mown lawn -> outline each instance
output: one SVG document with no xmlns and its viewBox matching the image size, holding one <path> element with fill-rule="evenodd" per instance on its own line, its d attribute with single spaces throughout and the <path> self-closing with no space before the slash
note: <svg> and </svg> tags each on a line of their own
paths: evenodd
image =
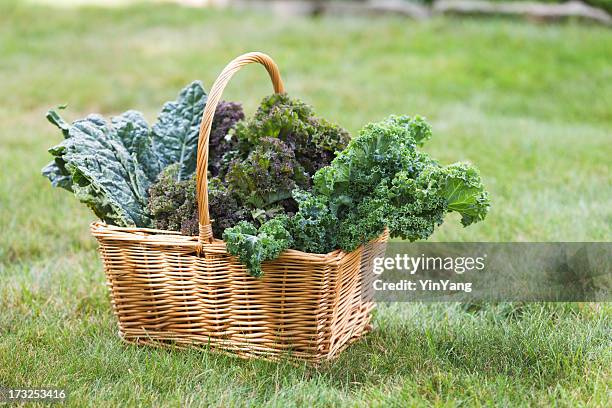
<svg viewBox="0 0 612 408">
<path fill-rule="evenodd" d="M 398 19 L 276 19 L 268 16 L 182 8 L 166 5 L 105 9 L 55 9 L 3 0 L 0 11 L 0 386 L 56 386 L 68 388 L 70 405 L 123 405 L 310 406 L 517 405 L 604 406 L 609 403 L 612 365 L 612 307 L 607 304 L 504 304 L 467 308 L 457 304 L 405 304 L 379 307 L 375 319 L 376 330 L 364 341 L 351 347 L 337 362 L 318 368 L 242 360 L 195 351 L 181 352 L 124 346 L 118 339 L 96 246 L 87 229 L 93 215 L 66 192 L 52 189 L 38 171 L 50 159 L 46 150 L 62 137 L 43 117 L 47 108 L 68 102 L 67 118 L 75 119 L 93 111 L 110 115 L 134 107 L 150 117 L 186 83 L 200 78 L 208 88 L 225 63 L 242 52 L 259 49 L 272 55 L 280 65 L 288 91 L 311 102 L 322 114 L 355 132 L 365 123 L 393 113 L 422 114 L 433 124 L 434 138 L 426 149 L 444 162 L 468 159 L 479 165 L 494 202 L 488 221 L 463 230 L 454 218 L 433 236 L 438 240 L 493 241 L 609 241 L 612 236 L 612 186 L 610 172 L 612 121 L 612 30 L 577 24 L 542 26 L 510 20 L 469 20 L 437 19 L 419 23 Z M 263 69 L 251 68 L 237 75 L 227 91 L 227 99 L 243 101 L 250 112 L 271 88 Z"/>
</svg>

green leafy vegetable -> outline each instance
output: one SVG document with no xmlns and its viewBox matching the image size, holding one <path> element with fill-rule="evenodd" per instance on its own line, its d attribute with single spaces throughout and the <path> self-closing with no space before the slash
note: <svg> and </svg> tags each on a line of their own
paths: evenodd
<svg viewBox="0 0 612 408">
<path fill-rule="evenodd" d="M 315 253 L 326 253 L 338 248 L 350 251 L 374 238 L 387 227 L 392 237 L 413 240 L 429 238 L 448 212 L 459 212 L 463 226 L 483 220 L 489 210 L 490 202 L 477 169 L 464 162 L 444 167 L 418 149 L 432 136 L 430 126 L 421 117 L 391 116 L 383 121 L 366 125 L 351 142 L 346 131 L 316 116 L 309 105 L 285 95 L 273 95 L 264 99 L 253 118 L 246 120 L 239 104 L 224 101 L 218 106 L 210 139 L 209 209 L 215 237 L 222 236 L 230 253 L 238 257 L 253 276 L 262 276 L 262 262 L 274 259 L 289 248 Z M 166 103 L 155 125 L 150 128 L 142 115 L 135 111 L 128 111 L 107 121 L 95 114 L 69 125 L 54 111 L 48 112 L 47 118 L 62 131 L 65 140 L 49 150 L 55 159 L 42 170 L 53 185 L 72 191 L 78 199 L 90 206 L 102 220 L 120 226 L 153 226 L 193 235 L 198 234 L 195 169 L 200 119 L 206 102 L 206 93 L 197 81 L 182 90 L 177 101 Z"/>
<path fill-rule="evenodd" d="M 442 223 L 447 212 L 455 211 L 461 214 L 464 227 L 485 218 L 490 205 L 487 193 L 482 185 L 479 173 L 472 165 L 461 163 L 443 167 L 426 154 L 417 150 L 432 135 L 428 124 L 420 117 L 392 116 L 381 122 L 368 124 L 332 162 L 330 166 L 321 169 L 314 175 L 314 192 L 327 198 L 330 209 L 339 221 L 337 238 L 340 248 L 349 251 L 379 235 L 385 227 L 389 228 L 391 236 L 409 240 L 426 239 L 434 232 L 435 227 Z"/>
<path fill-rule="evenodd" d="M 97 115 L 91 115 L 86 118 L 75 122 L 69 128 L 67 138 L 59 145 L 49 150 L 55 157 L 54 162 L 43 169 L 44 174 L 48 176 L 53 184 L 71 190 L 81 202 L 88 205 L 101 220 L 117 225 L 133 225 L 148 226 L 152 223 L 145 210 L 147 191 L 150 182 L 144 171 L 120 140 L 115 129 L 101 117 Z"/>
<path fill-rule="evenodd" d="M 54 157 L 53 161 L 43 168 L 42 172 L 50 181 L 52 185 L 73 192 L 80 201 L 88 205 L 100 219 L 113 225 L 148 227 L 153 224 L 147 208 L 148 191 L 164 167 L 176 163 L 178 169 L 174 174 L 177 180 L 186 180 L 194 173 L 199 125 L 206 100 L 206 95 L 201 84 L 196 80 L 181 91 L 177 101 L 165 103 L 156 124 L 150 129 L 141 113 L 134 111 L 128 111 L 111 119 L 110 123 L 98 115 L 92 115 L 68 125 L 54 109 L 47 113 L 48 120 L 60 129 L 65 139 L 58 145 L 48 150 Z"/>
<path fill-rule="evenodd" d="M 264 261 L 276 259 L 285 250 L 289 248 L 292 242 L 292 238 L 285 226 L 287 221 L 285 217 L 279 217 L 266 222 L 258 229 L 251 223 L 244 221 L 239 222 L 236 226 L 226 229 L 223 235 L 229 253 L 238 257 L 241 262 L 246 266 L 250 274 L 255 277 L 260 277 L 263 275 L 262 264 Z"/>
<path fill-rule="evenodd" d="M 156 123 L 152 128 L 152 134 L 153 148 L 159 160 L 162 169 L 171 164 L 178 163 L 177 180 L 187 179 L 195 171 L 199 130 L 202 114 L 207 100 L 207 96 L 200 82 L 195 81 L 181 91 L 177 100 L 165 103 Z"/>
<path fill-rule="evenodd" d="M 217 176 L 226 163 L 230 161 L 232 154 L 237 148 L 236 138 L 232 138 L 229 134 L 232 128 L 245 117 L 241 104 L 232 102 L 221 101 L 217 106 L 213 120 L 211 133 L 209 139 L 209 148 L 208 169 L 213 176 Z M 226 159 L 227 152 L 229 154 Z"/>
<path fill-rule="evenodd" d="M 464 162 L 443 167 L 428 155 L 418 150 L 431 136 L 430 126 L 420 117 L 392 116 L 384 121 L 368 124 L 329 165 L 321 168 L 314 174 L 312 189 L 295 149 L 289 147 L 277 131 L 277 124 L 258 123 L 258 128 L 264 134 L 273 128 L 272 136 L 255 137 L 247 142 L 256 144 L 245 157 L 240 151 L 229 151 L 224 158 L 232 157 L 226 170 L 225 181 L 214 177 L 209 184 L 211 213 L 215 213 L 214 234 L 219 234 L 219 225 L 223 223 L 223 237 L 231 254 L 238 256 L 253 276 L 262 276 L 261 262 L 277 258 L 284 249 L 291 248 L 313 253 L 326 253 L 338 248 L 350 251 L 374 238 L 388 228 L 392 236 L 410 240 L 427 239 L 443 221 L 446 213 L 454 211 L 459 213 L 465 226 L 485 218 L 489 208 L 489 200 L 477 169 Z M 181 205 L 176 205 L 171 213 L 176 214 Z M 171 187 L 159 191 L 172 191 Z"/>
<path fill-rule="evenodd" d="M 392 177 L 398 172 L 404 170 L 414 173 L 428 163 L 419 163 L 425 156 L 415 157 L 415 147 L 421 144 L 430 137 L 431 132 L 429 127 L 423 119 L 419 117 L 412 118 L 391 116 L 385 121 L 366 125 L 361 131 L 358 137 L 351 140 L 346 149 L 339 153 L 332 163 L 315 174 L 313 178 L 315 192 L 330 197 L 332 207 L 341 215 L 343 208 L 352 206 L 352 202 L 358 202 L 364 197 L 369 196 L 381 181 Z"/>
<path fill-rule="evenodd" d="M 42 170 L 42 174 L 50 180 L 51 184 L 55 187 L 60 187 L 72 192 L 72 178 L 69 171 L 65 167 L 66 162 L 60 157 L 55 157 L 53 161 L 46 165 Z M 46 116 L 49 121 L 60 129 L 65 139 L 69 138 L 70 125 L 66 122 L 63 119 L 56 111 L 50 110 Z M 66 107 L 63 106 L 58 109 L 63 109 Z"/>
<path fill-rule="evenodd" d="M 279 215 L 294 215 L 298 210 L 298 202 L 291 192 L 295 189 L 308 190 L 311 186 L 311 175 L 301 163 L 308 163 L 309 168 L 317 168 L 329 164 L 335 155 L 337 149 L 343 148 L 348 141 L 348 133 L 340 128 L 314 116 L 311 108 L 299 100 L 290 98 L 286 95 L 274 95 L 264 99 L 254 117 L 248 120 L 237 121 L 244 116 L 240 105 L 233 103 L 221 103 L 217 110 L 210 139 L 210 171 L 220 177 L 213 177 L 209 183 L 209 206 L 214 235 L 220 238 L 225 228 L 233 226 L 239 221 L 249 221 L 258 226 Z M 170 187 L 171 179 L 165 179 L 159 183 L 165 185 L 151 190 L 151 196 L 156 195 L 171 211 L 158 212 L 152 209 L 157 227 L 171 226 L 175 229 L 192 219 L 191 215 L 181 213 L 184 218 L 181 222 L 169 222 L 170 213 L 183 205 L 172 197 L 165 196 L 164 192 L 187 187 L 178 182 Z M 312 241 L 312 248 L 329 247 Z M 196 234 L 197 230 L 180 229 L 185 233 Z M 192 200 L 192 195 L 186 198 Z"/>
<path fill-rule="evenodd" d="M 240 203 L 251 209 L 268 211 L 275 209 L 282 211 L 283 205 L 290 209 L 293 204 L 289 201 L 292 190 L 297 187 L 306 187 L 309 182 L 309 177 L 297 161 L 294 153 L 288 146 L 278 139 L 267 137 L 259 140 L 259 144 L 251 151 L 246 159 L 232 161 L 230 165 L 225 178 L 228 188 L 237 198 Z"/>
<path fill-rule="evenodd" d="M 464 226 L 483 220 L 486 216 L 489 210 L 490 202 L 488 194 L 483 188 L 479 172 L 476 168 L 466 163 L 458 163 L 441 168 L 439 167 L 432 171 L 429 179 L 431 188 L 438 188 L 437 192 L 438 196 L 444 199 L 449 211 L 454 211 L 460 214 L 462 218 L 461 221 Z"/>
<path fill-rule="evenodd" d="M 310 189 L 311 177 L 316 170 L 330 163 L 337 151 L 345 147 L 349 139 L 348 133 L 339 127 L 315 116 L 311 107 L 298 99 L 291 98 L 285 94 L 276 94 L 264 98 L 253 118 L 237 123 L 227 137 L 236 147 L 224 154 L 219 174 L 224 178 L 229 194 L 233 195 L 239 204 L 251 212 L 251 220 L 259 225 L 279 214 L 293 215 L 297 210 L 297 204 L 291 193 L 295 188 Z"/>
<path fill-rule="evenodd" d="M 348 142 L 350 137 L 347 131 L 323 119 L 316 116 L 312 108 L 301 100 L 290 97 L 286 94 L 274 94 L 263 99 L 256 113 L 250 120 L 241 122 L 236 125 L 233 136 L 237 139 L 242 158 L 245 158 L 252 149 L 260 144 L 260 140 L 264 138 L 277 138 L 295 152 L 295 157 L 303 169 L 311 176 L 319 169 L 329 164 L 335 156 L 336 151 L 342 150 Z"/>
<path fill-rule="evenodd" d="M 131 110 L 111 119 L 112 126 L 116 131 L 118 138 L 145 173 L 151 183 L 156 180 L 164 165 L 159 159 L 157 154 L 154 150 L 153 141 L 150 134 L 150 130 L 145 118 L 140 112 Z"/>
<path fill-rule="evenodd" d="M 288 227 L 293 239 L 293 243 L 292 248 L 298 249 L 305 252 L 316 253 L 327 253 L 337 248 L 338 221 L 334 214 L 330 211 L 326 197 L 322 196 L 315 196 L 309 192 L 298 190 L 293 190 L 293 197 L 297 202 L 299 206 L 299 210 L 294 216 L 289 218 L 288 223 Z"/>
</svg>

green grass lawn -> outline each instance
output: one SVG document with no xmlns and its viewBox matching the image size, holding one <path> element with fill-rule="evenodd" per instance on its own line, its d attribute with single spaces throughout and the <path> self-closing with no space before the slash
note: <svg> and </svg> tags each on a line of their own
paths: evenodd
<svg viewBox="0 0 612 408">
<path fill-rule="evenodd" d="M 610 168 L 612 125 L 612 31 L 601 27 L 573 24 L 545 26 L 510 20 L 472 20 L 436 19 L 419 23 L 401 19 L 277 19 L 266 16 L 156 5 L 106 9 L 86 8 L 52 9 L 4 0 L 0 6 L 0 368 L 0 386 L 56 386 L 68 388 L 70 405 L 189 405 L 350 406 L 477 405 L 604 406 L 609 403 L 612 365 L 612 306 L 605 304 L 504 304 L 467 308 L 457 304 L 398 304 L 379 307 L 375 317 L 376 330 L 363 341 L 351 347 L 335 363 L 316 368 L 237 359 L 195 351 L 182 352 L 125 346 L 119 340 L 95 243 L 87 228 L 94 216 L 65 191 L 52 189 L 39 170 L 50 158 L 46 150 L 62 137 L 44 118 L 47 108 L 68 102 L 66 117 L 73 120 L 94 111 L 109 115 L 134 107 L 152 119 L 164 101 L 173 99 L 179 89 L 193 79 L 202 79 L 208 89 L 226 62 L 242 52 L 261 49 L 276 58 L 289 92 L 310 102 L 323 115 L 355 132 L 364 124 L 392 113 L 423 114 L 433 124 L 434 137 L 425 149 L 444 162 L 467 159 L 479 166 L 494 203 L 487 221 L 466 229 L 452 218 L 432 239 L 454 241 L 609 241 L 612 235 L 612 188 Z M 250 112 L 271 88 L 263 69 L 252 67 L 237 75 L 227 90 L 227 99 L 243 101 Z"/>
</svg>

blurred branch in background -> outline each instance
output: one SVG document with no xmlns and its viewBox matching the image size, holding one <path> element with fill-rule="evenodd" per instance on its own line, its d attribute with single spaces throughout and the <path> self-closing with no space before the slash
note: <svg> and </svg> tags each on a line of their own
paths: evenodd
<svg viewBox="0 0 612 408">
<path fill-rule="evenodd" d="M 538 20 L 556 20 L 573 17 L 596 21 L 608 25 L 612 23 L 612 19 L 606 11 L 588 5 L 580 1 L 556 2 L 552 4 L 540 2 L 508 1 L 503 2 L 495 1 L 467 0 L 439 0 L 434 3 L 433 8 L 434 12 L 441 13 L 474 14 L 512 15 L 525 17 Z"/>
<path fill-rule="evenodd" d="M 244 10 L 256 10 L 268 12 L 283 16 L 300 15 L 298 16 L 339 15 L 398 15 L 420 20 L 439 14 L 491 16 L 508 16 L 521 17 L 536 21 L 554 21 L 575 18 L 612 26 L 612 0 L 540 0 L 536 1 L 524 0 L 28 0 L 32 2 L 58 6 L 74 6 L 91 5 L 113 7 L 141 3 L 175 3 L 192 7 L 214 7 L 223 8 L 228 7 Z"/>
<path fill-rule="evenodd" d="M 199 7 L 207 7 L 209 6 L 224 7 L 228 5 L 230 1 L 228 0 L 27 0 L 26 3 L 42 4 L 51 6 L 66 7 L 92 6 L 103 7 L 119 7 L 128 6 L 136 4 L 149 4 L 174 3 L 186 6 Z"/>
<path fill-rule="evenodd" d="M 209 3 L 243 9 L 251 9 L 270 10 L 281 15 L 318 15 L 323 14 L 346 15 L 359 15 L 392 14 L 405 16 L 417 19 L 425 19 L 434 14 L 485 15 L 497 15 L 518 16 L 539 21 L 553 21 L 570 18 L 578 18 L 608 25 L 612 24 L 612 18 L 606 10 L 612 10 L 612 0 L 588 0 L 593 6 L 577 0 L 568 1 L 556 0 L 527 1 L 517 0 L 500 1 L 496 0 L 344 0 L 209 0 Z M 203 0 L 182 0 L 194 2 L 207 2 Z"/>
<path fill-rule="evenodd" d="M 423 19 L 431 16 L 431 8 L 423 2 L 417 1 L 395 0 L 331 0 L 327 1 L 323 0 L 226 0 L 229 6 L 244 9 L 271 9 L 279 14 L 290 15 L 318 15 L 322 14 L 343 15 L 361 15 L 392 14 L 410 17 L 416 19 Z"/>
</svg>

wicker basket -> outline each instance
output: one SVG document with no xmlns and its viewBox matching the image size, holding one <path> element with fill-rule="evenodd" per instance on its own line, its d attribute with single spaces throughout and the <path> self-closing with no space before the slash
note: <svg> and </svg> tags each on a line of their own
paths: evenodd
<svg viewBox="0 0 612 408">
<path fill-rule="evenodd" d="M 256 62 L 265 66 L 272 80 L 275 92 L 285 92 L 276 64 L 266 54 L 250 53 L 237 58 L 227 65 L 212 87 L 203 116 L 199 138 L 197 168 L 197 195 L 199 210 L 199 237 L 187 237 L 175 232 L 149 229 L 116 227 L 97 222 L 92 224 L 91 231 L 98 241 L 121 337 L 130 343 L 176 346 L 198 346 L 246 357 L 259 357 L 274 359 L 285 356 L 315 363 L 335 357 L 346 346 L 370 330 L 370 318 L 373 305 L 367 271 L 373 258 L 384 251 L 384 245 L 373 245 L 386 242 L 388 236 L 386 232 L 373 242 L 347 254 L 339 250 L 326 254 L 312 254 L 288 249 L 277 260 L 263 264 L 264 278 L 254 279 L 236 258 L 228 254 L 224 242 L 213 238 L 207 200 L 207 176 L 208 142 L 214 112 L 226 85 L 234 73 L 245 65 Z"/>
</svg>

